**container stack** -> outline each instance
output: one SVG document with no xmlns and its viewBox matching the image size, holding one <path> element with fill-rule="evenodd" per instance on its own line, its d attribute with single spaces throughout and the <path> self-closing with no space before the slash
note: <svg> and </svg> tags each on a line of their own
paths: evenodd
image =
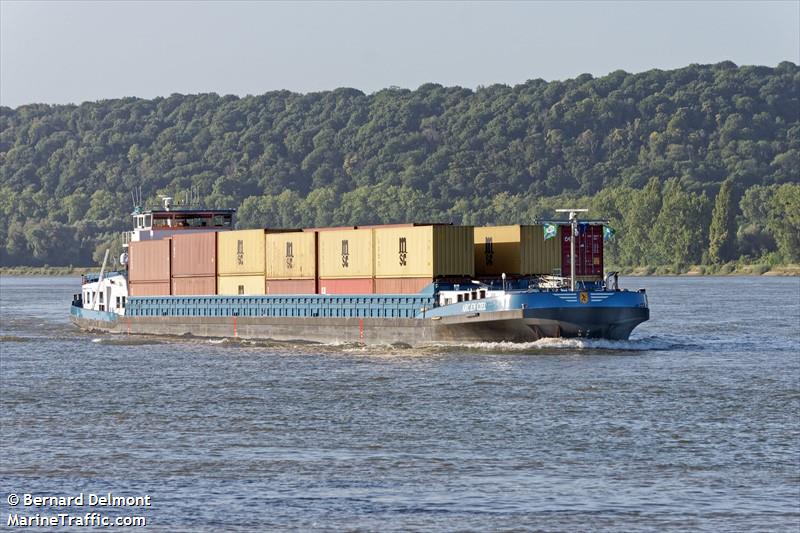
<svg viewBox="0 0 800 533">
<path fill-rule="evenodd" d="M 317 232 L 308 232 L 296 231 L 280 233 L 268 233 L 265 238 L 266 258 L 266 294 L 316 294 L 317 277 L 316 256 Z"/>
<path fill-rule="evenodd" d="M 214 295 L 353 294 L 416 294 L 433 281 L 442 280 L 458 283 L 472 279 L 475 274 L 475 256 L 474 235 L 472 226 L 396 224 L 396 225 L 295 230 L 242 230 L 184 234 L 161 240 L 131 243 L 129 274 L 131 296 L 164 295 Z M 562 259 L 557 241 L 554 254 L 558 262 Z"/>
<path fill-rule="evenodd" d="M 374 228 L 375 263 L 375 292 L 383 294 L 403 294 L 416 293 L 437 279 L 471 279 L 475 272 L 473 257 L 473 228 L 469 226 L 439 225 L 400 225 Z"/>
<path fill-rule="evenodd" d="M 224 295 L 265 295 L 265 229 L 254 230 L 245 230 L 217 232 L 217 294 Z"/>
<path fill-rule="evenodd" d="M 129 291 L 130 296 L 159 296 L 171 294 L 171 285 L 170 281 L 171 269 L 171 239 L 130 242 L 128 271 Z"/>
<path fill-rule="evenodd" d="M 559 228 L 555 237 L 545 240 L 543 225 L 512 225 L 508 226 L 474 227 L 474 261 L 477 278 L 486 280 L 499 278 L 503 273 L 510 277 L 540 275 L 562 275 L 562 233 L 568 237 L 568 228 Z M 567 250 L 570 243 L 567 239 Z"/>
<path fill-rule="evenodd" d="M 373 256 L 374 245 L 373 240 L 374 235 L 372 229 L 344 229 L 346 230 L 316 231 L 318 242 L 318 256 L 319 294 L 369 294 L 374 293 L 375 274 Z"/>
<path fill-rule="evenodd" d="M 576 254 L 575 273 L 577 281 L 596 281 L 603 278 L 603 226 L 599 224 L 579 224 L 575 245 Z M 569 236 L 571 227 L 564 225 L 560 229 L 561 255 L 561 268 L 564 276 L 570 276 L 570 260 L 571 246 Z"/>
<path fill-rule="evenodd" d="M 172 235 L 172 295 L 177 296 L 198 296 L 217 293 L 217 236 L 215 231 L 207 233 L 188 233 L 184 235 Z"/>
</svg>

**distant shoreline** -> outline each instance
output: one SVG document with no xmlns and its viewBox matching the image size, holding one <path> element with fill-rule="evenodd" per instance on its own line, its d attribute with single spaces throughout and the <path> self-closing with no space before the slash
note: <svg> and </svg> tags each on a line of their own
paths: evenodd
<svg viewBox="0 0 800 533">
<path fill-rule="evenodd" d="M 89 272 L 99 272 L 100 267 L 75 267 L 69 266 L 65 267 L 61 266 L 46 266 L 40 267 L 22 266 L 6 267 L 4 266 L 0 268 L 0 276 L 13 276 L 17 277 L 28 276 L 79 276 Z"/>
<path fill-rule="evenodd" d="M 729 263 L 721 265 L 693 265 L 679 271 L 669 266 L 623 267 L 619 268 L 620 275 L 635 277 L 662 276 L 690 277 L 709 276 L 800 276 L 800 264 L 792 264 L 771 266 L 762 264 L 739 264 Z M 612 271 L 616 268 L 610 267 L 605 271 Z"/>
<path fill-rule="evenodd" d="M 800 276 L 800 264 L 794 264 L 771 266 L 761 264 L 745 265 L 728 264 L 720 265 L 694 265 L 676 273 L 674 267 L 664 266 L 632 267 L 609 267 L 607 271 L 619 270 L 620 275 L 634 277 L 665 276 L 685 276 L 689 277 L 706 276 Z M 12 276 L 16 277 L 29 276 L 79 276 L 89 272 L 98 273 L 100 266 L 88 267 L 72 267 L 48 266 L 40 267 L 16 266 L 14 267 L 0 267 L 0 276 Z"/>
</svg>

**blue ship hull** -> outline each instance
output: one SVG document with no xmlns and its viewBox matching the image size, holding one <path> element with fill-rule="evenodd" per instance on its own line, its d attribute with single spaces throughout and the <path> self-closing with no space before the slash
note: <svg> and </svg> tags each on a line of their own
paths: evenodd
<svg viewBox="0 0 800 533">
<path fill-rule="evenodd" d="M 504 296 L 475 301 L 461 302 L 433 309 L 427 316 L 448 316 L 493 313 L 499 311 L 522 310 L 524 321 L 537 337 L 580 337 L 625 340 L 636 326 L 650 318 L 646 292 L 616 291 L 511 291 Z"/>
<path fill-rule="evenodd" d="M 204 337 L 235 337 L 292 341 L 426 344 L 476 342 L 524 342 L 546 337 L 569 337 L 626 339 L 637 325 L 649 319 L 647 298 L 645 292 L 613 291 L 508 291 L 504 295 L 437 306 L 435 294 L 361 295 L 233 296 L 177 297 L 133 297 L 128 300 L 127 315 L 121 316 L 107 312 L 88 310 L 74 304 L 71 313 L 72 321 L 83 329 L 136 334 L 189 335 Z"/>
</svg>

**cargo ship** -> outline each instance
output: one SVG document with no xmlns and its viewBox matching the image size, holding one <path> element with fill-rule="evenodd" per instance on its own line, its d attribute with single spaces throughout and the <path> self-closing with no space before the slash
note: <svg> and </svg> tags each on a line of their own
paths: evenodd
<svg viewBox="0 0 800 533">
<path fill-rule="evenodd" d="M 298 342 L 419 345 L 485 342 L 529 342 L 545 337 L 627 339 L 636 326 L 650 318 L 646 291 L 620 289 L 616 273 L 603 274 L 603 221 L 578 221 L 577 210 L 570 210 L 568 220 L 525 225 L 477 227 L 446 224 L 405 224 L 327 228 L 234 230 L 235 210 L 177 209 L 165 197 L 163 208 L 133 211 L 134 231 L 126 232 L 120 270 L 106 273 L 108 252 L 98 275 L 84 275 L 80 293 L 74 295 L 70 313 L 72 322 L 84 330 L 114 333 L 252 339 Z"/>
</svg>

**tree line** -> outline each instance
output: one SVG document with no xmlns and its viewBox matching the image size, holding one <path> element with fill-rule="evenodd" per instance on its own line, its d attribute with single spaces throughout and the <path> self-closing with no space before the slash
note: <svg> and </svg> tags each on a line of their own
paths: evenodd
<svg viewBox="0 0 800 533">
<path fill-rule="evenodd" d="M 151 99 L 130 98 L 69 105 L 36 104 L 0 109 L 0 249 L 3 265 L 90 264 L 130 226 L 131 191 L 140 188 L 153 207 L 160 193 L 180 198 L 189 189 L 197 191 L 204 207 L 237 207 L 240 227 L 297 227 L 419 221 L 477 224 L 527 223 L 553 217 L 555 207 L 588 206 L 592 217 L 607 218 L 618 234 L 608 248 L 608 261 L 615 266 L 718 264 L 735 260 L 775 264 L 800 261 L 800 67 L 786 61 L 774 67 L 741 67 L 727 62 L 632 74 L 620 71 L 598 78 L 586 75 L 563 81 L 532 80 L 515 86 L 495 85 L 470 89 L 427 84 L 413 90 L 390 88 L 368 95 L 350 88 L 302 95 L 281 90 L 256 96 L 182 95 Z"/>
</svg>

